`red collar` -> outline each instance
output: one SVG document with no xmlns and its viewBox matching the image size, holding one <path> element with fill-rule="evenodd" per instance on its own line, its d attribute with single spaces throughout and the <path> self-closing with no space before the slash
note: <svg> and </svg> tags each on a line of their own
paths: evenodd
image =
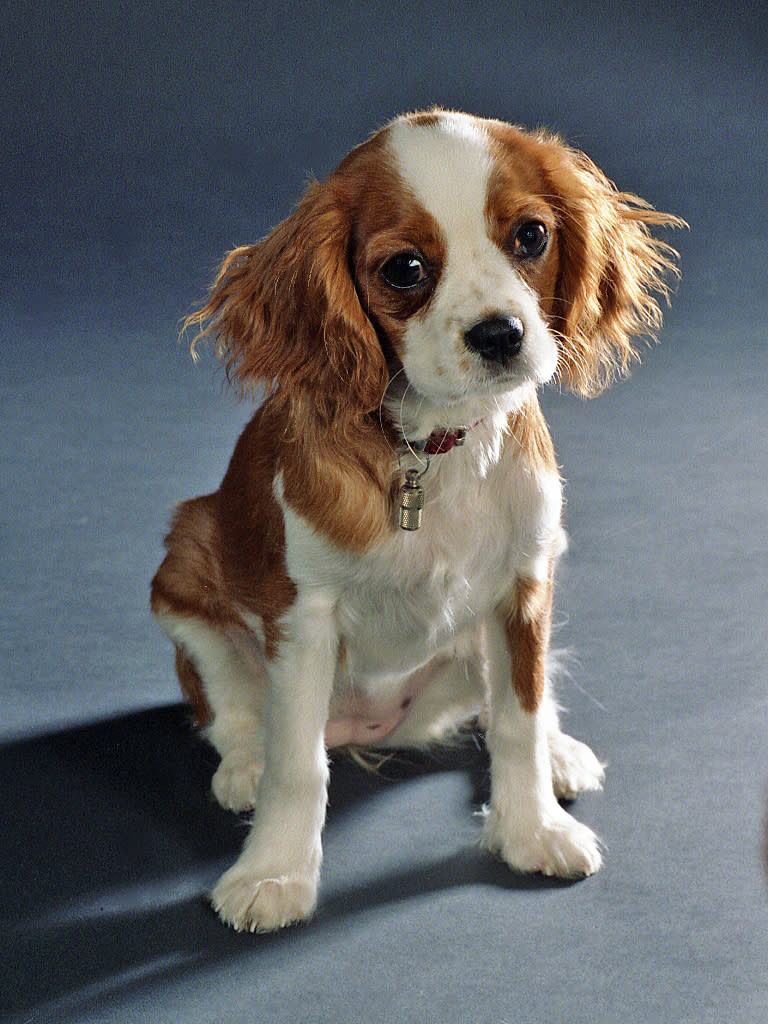
<svg viewBox="0 0 768 1024">
<path fill-rule="evenodd" d="M 467 432 L 477 426 L 483 420 L 479 419 L 471 424 L 454 428 L 438 427 L 425 439 L 415 440 L 404 439 L 403 443 L 410 449 L 430 456 L 443 454 L 449 451 L 454 447 L 462 446 L 465 442 Z M 394 429 L 394 423 L 387 417 L 388 424 Z"/>
<path fill-rule="evenodd" d="M 479 419 L 470 424 L 458 427 L 454 429 L 439 427 L 424 441 L 407 442 L 409 446 L 428 455 L 436 455 L 448 452 L 455 446 L 464 446 L 467 432 L 480 424 L 483 419 Z"/>
<path fill-rule="evenodd" d="M 465 426 L 454 430 L 447 428 L 438 428 L 423 442 L 412 444 L 416 448 L 421 450 L 427 455 L 439 455 L 447 452 L 455 446 L 460 446 L 464 444 L 467 430 Z"/>
</svg>

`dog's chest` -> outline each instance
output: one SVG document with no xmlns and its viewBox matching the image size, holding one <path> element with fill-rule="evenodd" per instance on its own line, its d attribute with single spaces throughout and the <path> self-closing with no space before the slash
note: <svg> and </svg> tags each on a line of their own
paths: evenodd
<svg viewBox="0 0 768 1024">
<path fill-rule="evenodd" d="M 335 608 L 336 631 L 343 642 L 351 672 L 372 678 L 382 674 L 412 672 L 440 651 L 449 651 L 461 635 L 474 628 L 511 592 L 517 578 L 541 574 L 548 559 L 560 545 L 560 484 L 557 472 L 532 473 L 522 458 L 488 460 L 480 472 L 477 459 L 469 452 L 451 452 L 423 478 L 425 497 L 423 526 L 411 533 L 394 525 L 388 537 L 365 552 L 345 552 L 330 543 L 284 503 L 288 572 L 301 590 L 325 594 L 326 606 Z"/>
<path fill-rule="evenodd" d="M 459 636 L 476 627 L 509 593 L 517 577 L 539 573 L 541 559 L 551 555 L 560 535 L 560 485 L 555 473 L 546 479 L 533 477 L 512 465 L 478 478 L 445 473 L 424 480 L 426 498 L 422 528 L 412 534 L 395 528 L 387 540 L 359 556 L 319 548 L 305 549 L 301 559 L 308 583 L 324 580 L 335 593 L 336 623 L 352 669 L 368 674 L 411 671 L 439 652 L 449 650 Z"/>
<path fill-rule="evenodd" d="M 426 566 L 411 552 L 402 555 L 401 564 L 390 564 L 389 571 L 373 578 L 354 579 L 344 588 L 337 605 L 338 632 L 344 641 L 351 669 L 365 667 L 369 673 L 391 670 L 409 671 L 451 645 L 457 636 L 469 629 L 494 606 L 498 584 L 491 575 L 480 573 L 478 561 L 460 557 L 450 560 L 442 556 L 433 557 Z"/>
</svg>

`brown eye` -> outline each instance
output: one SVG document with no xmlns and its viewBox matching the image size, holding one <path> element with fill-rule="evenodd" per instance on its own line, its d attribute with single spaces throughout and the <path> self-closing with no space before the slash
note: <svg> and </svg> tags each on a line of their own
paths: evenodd
<svg viewBox="0 0 768 1024">
<path fill-rule="evenodd" d="M 532 259 L 541 256 L 547 247 L 549 236 L 547 228 L 541 221 L 531 221 L 523 224 L 518 228 L 514 236 L 512 248 L 515 255 L 524 259 Z"/>
<path fill-rule="evenodd" d="M 422 259 L 414 253 L 406 252 L 394 255 L 384 263 L 380 270 L 381 275 L 389 286 L 398 290 L 407 290 L 423 284 L 427 281 L 429 275 Z"/>
</svg>

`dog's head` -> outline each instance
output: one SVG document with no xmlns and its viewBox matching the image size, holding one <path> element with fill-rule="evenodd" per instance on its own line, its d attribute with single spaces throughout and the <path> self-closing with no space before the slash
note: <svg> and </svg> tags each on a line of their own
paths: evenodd
<svg viewBox="0 0 768 1024">
<path fill-rule="evenodd" d="M 596 393 L 636 358 L 635 338 L 655 332 L 661 319 L 657 296 L 666 294 L 665 273 L 674 270 L 674 249 L 650 235 L 650 226 L 680 224 L 677 218 L 653 211 L 638 197 L 618 191 L 587 157 L 546 132 L 529 133 L 505 123 L 439 110 L 399 117 L 350 153 L 325 183 L 312 183 L 296 210 L 261 243 L 236 249 L 226 257 L 207 304 L 187 321 L 215 335 L 230 372 L 245 389 L 259 381 L 291 398 L 311 399 L 321 416 L 365 415 L 378 408 L 391 384 L 445 410 L 482 395 L 497 395 L 554 378 L 584 396 Z"/>
</svg>

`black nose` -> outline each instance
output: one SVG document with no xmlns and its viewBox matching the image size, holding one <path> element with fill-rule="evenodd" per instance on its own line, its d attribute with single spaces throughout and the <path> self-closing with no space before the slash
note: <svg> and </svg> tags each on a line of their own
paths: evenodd
<svg viewBox="0 0 768 1024">
<path fill-rule="evenodd" d="M 524 328 L 520 319 L 514 316 L 498 316 L 481 321 L 465 332 L 465 343 L 468 348 L 476 352 L 485 360 L 502 363 L 516 356 L 521 350 L 524 333 Z"/>
</svg>

